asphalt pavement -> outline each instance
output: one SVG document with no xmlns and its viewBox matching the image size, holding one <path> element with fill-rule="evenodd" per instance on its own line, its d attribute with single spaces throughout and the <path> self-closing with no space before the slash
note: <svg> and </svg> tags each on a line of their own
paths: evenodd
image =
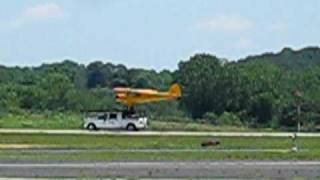
<svg viewBox="0 0 320 180">
<path fill-rule="evenodd" d="M 30 178 L 34 177 L 51 178 L 69 178 L 102 177 L 129 177 L 152 178 L 242 178 L 250 178 L 283 179 L 302 178 L 306 179 L 315 178 L 320 178 L 320 161 L 223 161 L 205 162 L 200 162 L 98 162 L 94 163 L 90 162 L 77 162 L 39 163 L 4 163 L 0 163 L 0 177 L 21 177 Z"/>
</svg>

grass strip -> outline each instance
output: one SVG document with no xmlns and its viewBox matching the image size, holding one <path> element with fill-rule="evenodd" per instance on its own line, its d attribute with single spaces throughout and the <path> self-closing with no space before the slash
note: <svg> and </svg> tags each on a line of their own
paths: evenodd
<svg viewBox="0 0 320 180">
<path fill-rule="evenodd" d="M 25 161 L 44 162 L 48 161 L 51 162 L 79 161 L 93 162 L 106 161 L 201 161 L 224 160 L 320 160 L 320 151 L 312 151 L 290 152 L 218 152 L 214 151 L 202 152 L 145 152 L 134 152 L 126 153 L 128 152 L 89 153 L 91 152 L 85 153 L 59 154 L 37 153 L 23 153 L 7 151 L 0 151 L 0 162 L 9 161 L 16 161 L 21 162 Z"/>
</svg>

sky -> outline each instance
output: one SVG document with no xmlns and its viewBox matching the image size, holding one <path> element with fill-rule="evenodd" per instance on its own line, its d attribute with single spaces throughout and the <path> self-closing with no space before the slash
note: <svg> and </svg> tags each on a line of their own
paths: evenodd
<svg viewBox="0 0 320 180">
<path fill-rule="evenodd" d="M 22 0 L 0 1 L 0 64 L 8 66 L 37 66 L 43 63 L 60 62 L 67 58 L 85 65 L 96 60 L 100 60 L 104 62 L 120 63 L 130 67 L 135 67 L 160 70 L 165 69 L 175 70 L 179 61 L 186 60 L 196 53 L 209 53 L 230 60 L 236 60 L 247 56 L 269 52 L 279 52 L 282 48 L 287 47 L 298 49 L 308 46 L 319 46 L 320 40 L 320 0 L 314 0 L 303 1 L 299 0 L 193 0 Z"/>
</svg>

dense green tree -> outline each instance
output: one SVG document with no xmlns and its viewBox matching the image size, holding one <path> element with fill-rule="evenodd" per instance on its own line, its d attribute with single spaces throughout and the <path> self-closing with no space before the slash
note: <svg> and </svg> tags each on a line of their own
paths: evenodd
<svg viewBox="0 0 320 180">
<path fill-rule="evenodd" d="M 214 90 L 219 89 L 218 84 L 218 80 L 220 76 L 223 71 L 223 68 L 220 60 L 214 56 L 206 54 L 198 54 L 191 57 L 189 61 L 183 61 L 179 63 L 179 69 L 177 75 L 177 80 L 181 85 L 183 89 L 182 105 L 185 106 L 194 118 L 200 118 L 205 113 L 209 111 L 221 111 L 221 109 L 216 109 L 218 101 L 217 91 Z"/>
<path fill-rule="evenodd" d="M 107 71 L 110 69 L 104 68 L 103 62 L 92 62 L 94 63 L 90 63 L 87 68 L 88 72 L 88 77 L 87 84 L 88 88 L 90 88 L 103 87 L 107 85 L 107 78 L 111 78 L 112 76 L 111 72 Z"/>
</svg>

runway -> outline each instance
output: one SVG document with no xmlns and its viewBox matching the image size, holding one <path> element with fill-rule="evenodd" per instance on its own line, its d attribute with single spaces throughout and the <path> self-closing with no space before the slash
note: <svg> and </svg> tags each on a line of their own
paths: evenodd
<svg viewBox="0 0 320 180">
<path fill-rule="evenodd" d="M 289 179 L 302 177 L 307 179 L 312 178 L 320 178 L 320 161 L 229 161 L 199 162 L 192 162 L 187 162 L 100 162 L 94 163 L 86 162 L 74 163 L 76 162 L 50 163 L 0 163 L 0 177 L 21 177 L 30 178 L 34 177 L 51 178 L 64 178 L 87 177 L 129 177 L 152 178 L 272 178 Z"/>
<path fill-rule="evenodd" d="M 0 133 L 4 133 L 27 134 L 60 134 L 83 135 L 119 135 L 142 136 L 204 136 L 227 137 L 236 137 L 234 136 L 243 137 L 288 137 L 293 136 L 294 133 L 290 132 L 205 132 L 183 131 L 139 131 L 135 132 L 129 131 L 112 131 L 102 130 L 98 131 L 78 130 L 54 130 L 32 129 L 0 129 Z M 295 133 L 299 137 L 320 137 L 320 133 Z"/>
</svg>

